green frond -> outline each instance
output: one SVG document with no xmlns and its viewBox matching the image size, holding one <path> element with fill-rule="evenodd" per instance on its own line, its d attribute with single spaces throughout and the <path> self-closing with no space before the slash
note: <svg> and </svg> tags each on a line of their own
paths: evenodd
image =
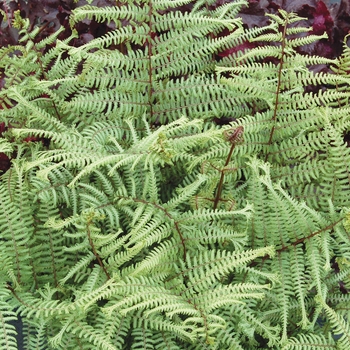
<svg viewBox="0 0 350 350">
<path fill-rule="evenodd" d="M 20 30 L 21 40 L 18 45 L 0 49 L 4 85 L 0 92 L 0 119 L 6 131 L 1 132 L 0 152 L 11 166 L 0 175 L 0 236 L 2 271 L 0 278 L 1 348 L 13 349 L 17 347 L 14 321 L 24 322 L 24 345 L 27 350 L 132 349 L 254 350 L 265 347 L 276 349 L 350 349 L 348 293 L 342 294 L 350 288 L 349 218 L 350 196 L 348 133 L 350 129 L 349 106 L 349 72 L 350 51 L 345 38 L 342 56 L 332 59 L 299 53 L 301 46 L 326 38 L 326 34 L 313 35 L 298 15 L 284 11 L 269 15 L 269 25 L 248 29 L 243 26 L 238 14 L 247 1 L 239 0 L 218 5 L 215 1 L 159 0 L 152 2 L 128 0 L 115 6 L 77 6 L 70 18 L 71 27 L 85 20 L 111 24 L 107 33 L 80 46 L 75 46 L 76 30 L 62 41 L 63 28 L 37 43 L 40 27 L 30 30 L 29 22 L 15 13 L 15 26 Z"/>
<path fill-rule="evenodd" d="M 6 139 L 2 139 L 1 137 L 0 142 L 0 152 L 7 154 L 9 154 L 13 152 L 13 147 L 10 142 L 9 143 Z"/>
<path fill-rule="evenodd" d="M 350 48 L 347 44 L 348 35 L 347 34 L 344 38 L 343 47 L 343 54 L 339 57 L 339 61 L 338 65 L 332 67 L 332 70 L 334 70 L 336 74 L 343 75 L 347 75 L 346 73 L 349 68 L 350 64 Z"/>
<path fill-rule="evenodd" d="M 267 255 L 274 256 L 274 251 L 273 247 L 266 247 L 255 250 L 251 250 L 238 253 L 231 253 L 224 251 L 211 252 L 201 251 L 199 252 L 198 257 L 196 256 L 192 259 L 188 255 L 184 269 L 184 273 L 188 274 L 191 282 L 187 288 L 197 290 L 195 291 L 200 291 L 216 283 L 221 278 L 240 265 L 244 265 L 258 257 Z"/>
<path fill-rule="evenodd" d="M 301 21 L 306 18 L 304 18 L 299 16 L 295 13 L 289 13 L 286 11 L 282 9 L 279 9 L 278 14 L 266 14 L 266 15 L 280 25 L 290 24 Z"/>
<path fill-rule="evenodd" d="M 146 273 L 151 273 L 154 277 L 157 274 L 163 275 L 167 274 L 168 275 L 172 273 L 173 269 L 173 265 L 178 259 L 179 250 L 177 246 L 179 244 L 173 239 L 166 241 L 162 242 L 159 246 L 154 249 L 140 262 L 133 267 L 132 268 L 129 274 L 132 277 L 136 277 L 144 275 Z"/>
<path fill-rule="evenodd" d="M 268 324 L 263 323 L 258 317 L 256 317 L 255 313 L 252 313 L 251 309 L 243 305 L 235 305 L 233 313 L 232 306 L 230 312 L 231 314 L 235 313 L 239 314 L 242 319 L 240 326 L 240 331 L 250 338 L 255 335 L 253 334 L 256 332 L 269 339 L 268 346 L 273 346 L 279 343 L 280 333 L 280 326 L 272 326 Z"/>
<path fill-rule="evenodd" d="M 321 296 L 317 294 L 316 301 L 324 308 L 325 312 L 329 319 L 333 327 L 332 333 L 339 336 L 337 343 L 338 348 L 345 349 L 350 346 L 350 326 L 348 322 L 343 317 L 338 314 L 330 307 L 326 304 Z"/>
<path fill-rule="evenodd" d="M 77 262 L 75 262 L 74 267 L 70 269 L 68 273 L 67 272 L 63 278 L 59 280 L 59 285 L 63 285 L 70 279 L 76 275 L 78 275 L 87 268 L 92 261 L 94 260 L 95 256 L 90 252 L 89 252 Z M 81 251 L 82 246 L 77 246 L 79 247 L 76 247 L 75 251 Z M 86 247 L 86 244 L 84 244 L 83 247 Z"/>
<path fill-rule="evenodd" d="M 337 348 L 332 338 L 328 338 L 328 339 L 321 335 L 305 334 L 301 334 L 296 338 L 290 338 L 287 344 L 283 346 L 282 350 L 315 350 L 319 349 L 332 350 Z"/>
<path fill-rule="evenodd" d="M 69 332 L 72 334 L 76 335 L 79 339 L 86 340 L 90 349 L 92 345 L 95 348 L 106 350 L 115 350 L 117 349 L 114 345 L 112 341 L 104 337 L 104 333 L 102 331 L 98 331 L 93 327 L 86 322 L 78 319 L 75 319 L 64 325 L 64 332 Z M 50 343 L 55 347 L 56 344 L 62 340 L 53 338 Z"/>
<path fill-rule="evenodd" d="M 190 3 L 192 1 L 190 0 L 156 0 L 152 2 L 156 7 L 156 8 L 160 10 L 170 8 L 176 8 Z"/>
<path fill-rule="evenodd" d="M 2 349 L 7 350 L 13 350 L 18 349 L 16 337 L 17 333 L 15 328 L 13 324 L 14 321 L 17 321 L 17 316 L 12 307 L 6 300 L 8 297 L 8 291 L 6 294 L 6 290 L 3 290 L 7 287 L 2 286 L 2 290 L 0 296 L 0 322 L 2 330 L 0 334 L 0 345 Z M 7 293 L 7 298 L 5 297 Z"/>
<path fill-rule="evenodd" d="M 31 317 L 40 318 L 47 318 L 52 315 L 59 314 L 67 315 L 74 310 L 74 306 L 70 303 L 66 302 L 60 302 L 57 300 L 44 300 L 41 298 L 34 298 L 31 294 L 27 293 L 19 293 L 18 295 L 22 303 L 25 301 L 26 305 L 17 303 L 18 312 L 21 316 L 25 316 L 31 320 Z"/>
<path fill-rule="evenodd" d="M 46 45 L 50 45 L 54 43 L 57 39 L 58 37 L 65 29 L 64 27 L 60 27 L 58 30 L 51 35 L 46 38 L 45 38 L 38 43 L 36 45 L 39 50 L 45 48 Z"/>
<path fill-rule="evenodd" d="M 287 46 L 294 47 L 299 47 L 301 46 L 310 44 L 316 41 L 324 39 L 328 39 L 328 37 L 327 33 L 322 34 L 324 35 L 309 35 L 306 37 L 293 39 L 288 41 L 287 44 Z"/>
<path fill-rule="evenodd" d="M 102 22 L 109 21 L 107 22 L 113 21 L 119 26 L 120 24 L 119 19 L 125 19 L 134 21 L 137 20 L 141 22 L 146 20 L 148 16 L 149 10 L 147 5 L 142 7 L 130 5 L 127 5 L 120 7 L 115 6 L 111 7 L 104 7 L 102 8 L 95 6 L 88 5 L 79 7 L 75 9 L 70 17 L 70 26 L 73 27 L 76 23 L 81 21 L 85 19 L 95 20 L 100 23 Z"/>
<path fill-rule="evenodd" d="M 209 31 L 210 27 L 219 30 L 225 28 L 230 30 L 234 30 L 240 23 L 240 19 L 229 19 L 231 18 L 224 19 L 206 16 L 199 14 L 175 12 L 171 12 L 164 15 L 158 20 L 154 24 L 155 29 L 160 32 L 175 28 L 176 30 L 187 29 L 192 27 L 196 27 L 202 30 L 207 27 Z M 236 8 L 237 8 L 237 4 L 232 4 Z"/>
<path fill-rule="evenodd" d="M 270 285 L 265 285 L 259 286 L 255 284 L 237 284 L 233 286 L 221 286 L 214 291 L 210 291 L 203 293 L 198 297 L 198 302 L 195 304 L 201 305 L 201 307 L 209 313 L 219 308 L 227 305 L 231 305 L 235 303 L 239 303 L 244 304 L 244 299 L 260 299 L 264 298 L 265 294 L 264 289 L 268 289 Z"/>
<path fill-rule="evenodd" d="M 23 324 L 23 337 L 24 341 L 23 348 L 28 349 L 43 350 L 48 349 L 47 330 L 47 323 L 43 320 L 35 322 L 34 320 L 22 320 Z"/>
</svg>

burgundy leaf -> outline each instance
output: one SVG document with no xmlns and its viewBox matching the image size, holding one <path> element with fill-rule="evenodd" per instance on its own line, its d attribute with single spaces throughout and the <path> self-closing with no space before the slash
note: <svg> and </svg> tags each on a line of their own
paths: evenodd
<svg viewBox="0 0 350 350">
<path fill-rule="evenodd" d="M 317 6 L 313 16 L 314 17 L 313 26 L 313 33 L 318 35 L 322 35 L 326 31 L 329 37 L 330 37 L 332 33 L 332 29 L 334 24 L 334 22 L 326 6 L 323 1 L 318 1 Z"/>
<path fill-rule="evenodd" d="M 0 171 L 5 172 L 10 168 L 11 164 L 9 157 L 4 153 L 0 153 Z"/>
</svg>

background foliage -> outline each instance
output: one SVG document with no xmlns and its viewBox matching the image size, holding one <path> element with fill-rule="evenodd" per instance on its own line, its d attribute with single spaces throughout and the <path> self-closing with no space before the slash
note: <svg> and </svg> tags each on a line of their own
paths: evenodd
<svg viewBox="0 0 350 350">
<path fill-rule="evenodd" d="M 349 87 L 350 53 L 345 34 L 334 30 L 341 27 L 345 4 L 304 4 L 301 10 L 313 16 L 308 20 L 281 10 L 278 2 L 263 3 L 270 14 L 257 26 L 247 19 L 252 8 L 257 11 L 257 3 L 235 2 L 140 2 L 72 9 L 64 2 L 46 23 L 38 26 L 14 12 L 13 27 L 19 30 L 19 42 L 9 43 L 1 49 L 2 88 L 1 93 L 1 146 L 2 161 L 0 222 L 3 269 L 0 288 L 2 324 L 1 345 L 8 350 L 17 348 L 13 321 L 20 317 L 24 326 L 24 349 L 234 349 L 348 349 L 350 345 L 349 312 L 349 150 L 347 139 L 349 128 Z M 36 3 L 5 3 L 3 13 L 12 14 L 9 6 L 20 6 L 25 15 L 33 13 Z M 329 53 L 326 39 L 331 33 L 343 42 Z M 67 24 L 58 29 L 57 20 Z"/>
</svg>

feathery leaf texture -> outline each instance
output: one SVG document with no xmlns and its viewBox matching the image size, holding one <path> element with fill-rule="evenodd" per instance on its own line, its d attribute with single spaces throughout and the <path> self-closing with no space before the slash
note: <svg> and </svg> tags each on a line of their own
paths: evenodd
<svg viewBox="0 0 350 350">
<path fill-rule="evenodd" d="M 349 71 L 350 51 L 345 43 L 342 57 L 331 59 L 299 54 L 299 47 L 326 38 L 298 25 L 302 18 L 282 11 L 270 16 L 270 23 L 263 28 L 245 29 L 237 14 L 246 1 L 240 0 L 218 5 L 213 1 L 164 0 L 146 1 L 137 0 L 106 8 L 87 5 L 76 8 L 69 19 L 72 27 L 84 19 L 113 23 L 114 30 L 79 47 L 70 45 L 76 34 L 63 41 L 58 39 L 62 29 L 36 44 L 37 29 L 30 31 L 28 22 L 16 14 L 15 25 L 20 31 L 22 45 L 0 49 L 5 84 L 0 93 L 0 121 L 5 123 L 7 131 L 1 133 L 0 152 L 11 159 L 11 167 L 0 176 L 0 236 L 2 269 L 0 287 L 1 349 L 17 349 L 14 322 L 19 316 L 23 323 L 25 349 L 101 349 L 218 349 L 346 349 L 350 347 L 349 329 L 350 247 L 349 147 L 344 137 L 350 129 L 349 109 L 350 85 Z M 248 43 L 251 47 L 222 58 L 219 53 Z M 319 72 L 313 68 L 322 65 L 329 66 L 332 72 Z M 221 126 L 213 121 L 228 118 L 231 122 Z"/>
</svg>

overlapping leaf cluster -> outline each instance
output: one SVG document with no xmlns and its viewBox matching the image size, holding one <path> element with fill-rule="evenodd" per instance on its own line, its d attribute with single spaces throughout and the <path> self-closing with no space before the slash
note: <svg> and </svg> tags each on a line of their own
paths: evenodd
<svg viewBox="0 0 350 350">
<path fill-rule="evenodd" d="M 38 43 L 34 40 L 39 30 L 29 31 L 29 22 L 16 15 L 14 25 L 20 29 L 22 44 L 1 49 L 1 68 L 6 72 L 5 85 L 0 92 L 2 110 L 0 116 L 7 128 L 2 133 L 0 151 L 12 158 L 12 166 L 1 177 L 0 227 L 3 268 L 0 278 L 2 324 L 1 343 L 7 349 L 16 349 L 16 341 L 11 320 L 19 316 L 24 321 L 25 349 L 256 349 L 267 346 L 276 349 L 323 348 L 347 349 L 350 344 L 347 308 L 349 281 L 349 232 L 343 222 L 349 202 L 348 148 L 343 138 L 349 127 L 348 98 L 349 48 L 338 60 L 302 55 L 296 49 L 326 36 L 308 35 L 309 28 L 297 26 L 301 19 L 294 14 L 270 15 L 270 23 L 265 27 L 246 30 L 236 16 L 245 1 L 236 1 L 214 7 L 214 2 L 194 2 L 188 12 L 177 10 L 190 2 L 181 1 L 131 1 L 119 6 L 98 8 L 88 5 L 75 10 L 70 19 L 72 27 L 86 18 L 112 23 L 116 29 L 79 47 L 69 44 L 77 35 L 74 29 L 70 38 L 59 41 L 60 31 Z M 216 63 L 217 54 L 247 42 L 260 42 L 259 47 L 239 50 Z M 311 67 L 320 64 L 332 66 L 334 74 L 312 73 Z M 224 117 L 232 118 L 231 124 L 219 127 L 212 121 Z"/>
</svg>

